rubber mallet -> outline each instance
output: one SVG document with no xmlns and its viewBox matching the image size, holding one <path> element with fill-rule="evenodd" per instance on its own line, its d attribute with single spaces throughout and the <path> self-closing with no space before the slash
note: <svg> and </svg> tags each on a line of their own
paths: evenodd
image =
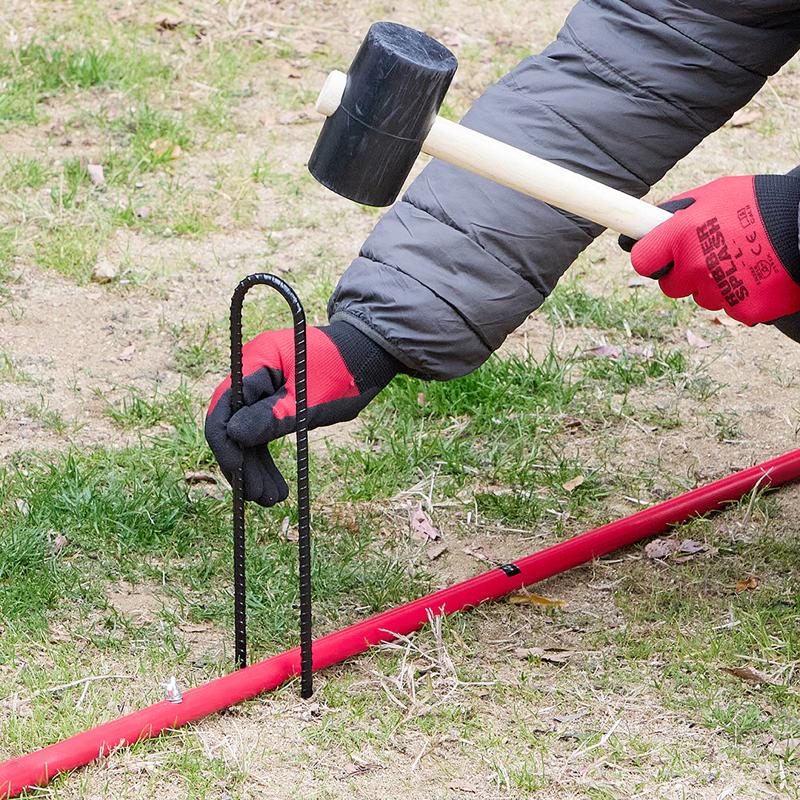
<svg viewBox="0 0 800 800">
<path fill-rule="evenodd" d="M 451 50 L 424 33 L 396 23 L 378 22 L 371 26 L 346 75 L 338 70 L 330 73 L 319 96 L 316 109 L 327 117 L 309 162 L 309 170 L 316 179 L 336 193 L 365 205 L 384 206 L 394 203 L 420 151 L 638 240 L 670 216 L 669 212 L 437 115 L 458 64 Z"/>
</svg>

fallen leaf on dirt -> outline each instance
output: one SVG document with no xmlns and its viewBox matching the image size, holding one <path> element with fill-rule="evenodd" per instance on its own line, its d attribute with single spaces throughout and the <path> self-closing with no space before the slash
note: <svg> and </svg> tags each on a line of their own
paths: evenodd
<svg viewBox="0 0 800 800">
<path fill-rule="evenodd" d="M 467 555 L 483 563 L 492 564 L 491 560 L 483 553 L 479 551 L 482 549 L 480 546 L 473 547 L 467 546 L 463 548 L 462 552 Z"/>
<path fill-rule="evenodd" d="M 773 742 L 768 747 L 768 751 L 772 754 L 784 758 L 796 754 L 800 749 L 800 738 L 789 738 Z"/>
<path fill-rule="evenodd" d="M 442 555 L 449 549 L 446 544 L 440 543 L 438 544 L 429 546 L 426 550 L 427 558 L 431 561 L 438 559 Z"/>
<path fill-rule="evenodd" d="M 678 541 L 674 539 L 666 539 L 658 538 L 648 543 L 645 547 L 645 554 L 647 558 L 657 560 L 668 558 L 670 556 L 675 556 L 675 560 L 680 562 L 685 561 L 699 553 L 710 552 L 710 548 L 704 543 L 689 539 Z"/>
<path fill-rule="evenodd" d="M 438 531 L 433 525 L 430 519 L 419 504 L 410 511 L 410 524 L 413 538 L 423 541 L 433 541 L 441 537 Z"/>
<path fill-rule="evenodd" d="M 731 318 L 726 315 L 720 315 L 714 317 L 710 320 L 712 324 L 718 325 L 730 328 L 738 327 L 739 323 L 737 321 Z"/>
<path fill-rule="evenodd" d="M 88 164 L 86 168 L 91 183 L 96 186 L 100 186 L 104 184 L 105 180 L 103 166 L 99 164 Z"/>
<path fill-rule="evenodd" d="M 710 347 L 710 343 L 689 329 L 686 329 L 686 338 L 689 345 L 697 349 L 704 349 Z"/>
<path fill-rule="evenodd" d="M 768 685 L 782 685 L 762 671 L 750 666 L 729 668 L 724 667 L 720 670 L 749 683 Z"/>
<path fill-rule="evenodd" d="M 579 475 L 567 481 L 562 485 L 565 491 L 570 492 L 570 493 L 580 486 L 584 483 L 586 479 L 584 475 Z"/>
<path fill-rule="evenodd" d="M 131 344 L 122 351 L 118 357 L 118 360 L 124 362 L 128 362 L 132 360 L 136 350 L 135 344 Z"/>
<path fill-rule="evenodd" d="M 107 259 L 101 259 L 97 261 L 91 275 L 91 280 L 96 283 L 104 284 L 112 281 L 117 277 L 118 271 L 116 265 Z"/>
<path fill-rule="evenodd" d="M 605 344 L 590 348 L 584 351 L 584 355 L 596 358 L 605 358 L 616 359 L 622 356 L 624 351 L 620 346 Z"/>
<path fill-rule="evenodd" d="M 179 627 L 180 630 L 185 633 L 205 633 L 214 630 L 214 626 L 210 624 L 184 624 Z"/>
<path fill-rule="evenodd" d="M 691 539 L 686 539 L 681 541 L 678 545 L 677 551 L 680 553 L 690 554 L 694 554 L 707 551 L 709 547 L 705 544 Z"/>
<path fill-rule="evenodd" d="M 470 794 L 478 794 L 479 790 L 472 781 L 465 779 L 453 781 L 449 783 L 447 788 L 454 791 Z"/>
<path fill-rule="evenodd" d="M 650 559 L 662 559 L 666 558 L 678 549 L 678 544 L 675 540 L 658 538 L 650 542 L 645 547 L 645 556 Z"/>
<path fill-rule="evenodd" d="M 180 158 L 182 154 L 182 148 L 177 144 L 166 138 L 159 138 L 151 142 L 149 147 L 158 158 L 167 157 L 173 160 Z"/>
<path fill-rule="evenodd" d="M 727 124 L 732 127 L 741 127 L 749 125 L 761 119 L 762 114 L 759 110 L 752 108 L 742 108 L 735 113 Z"/>
<path fill-rule="evenodd" d="M 184 481 L 189 484 L 194 484 L 207 482 L 216 484 L 218 482 L 218 478 L 213 473 L 205 471 L 190 471 L 192 470 L 184 472 Z"/>
<path fill-rule="evenodd" d="M 740 579 L 735 583 L 735 592 L 741 592 L 756 589 L 759 585 L 758 579 L 752 576 L 746 578 Z"/>
<path fill-rule="evenodd" d="M 538 605 L 548 607 L 562 607 L 566 605 L 566 601 L 561 599 L 553 599 L 534 593 L 527 593 L 523 594 L 513 594 L 508 597 L 508 602 L 512 604 L 521 605 L 529 604 L 532 605 Z"/>
<path fill-rule="evenodd" d="M 302 124 L 315 120 L 315 115 L 312 115 L 310 111 L 306 110 L 302 110 L 298 111 L 292 111 L 283 113 L 278 116 L 277 122 L 282 125 Z"/>
<path fill-rule="evenodd" d="M 176 29 L 183 24 L 183 20 L 173 17 L 163 16 L 155 21 L 155 26 L 157 30 L 166 31 L 171 31 Z"/>
<path fill-rule="evenodd" d="M 538 647 L 530 647 L 524 648 L 520 647 L 515 649 L 514 652 L 515 657 L 522 659 L 526 659 L 530 657 L 536 657 L 540 658 L 544 653 L 544 648 Z"/>
<path fill-rule="evenodd" d="M 589 713 L 587 710 L 582 710 L 573 714 L 561 715 L 554 715 L 553 720 L 559 723 L 568 723 L 573 722 L 585 716 Z"/>
</svg>

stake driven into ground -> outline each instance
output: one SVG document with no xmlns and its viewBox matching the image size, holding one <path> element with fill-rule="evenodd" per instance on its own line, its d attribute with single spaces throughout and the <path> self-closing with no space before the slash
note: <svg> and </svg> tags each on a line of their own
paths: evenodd
<svg viewBox="0 0 800 800">
<path fill-rule="evenodd" d="M 329 67 L 344 67 L 370 21 L 385 16 L 424 28 L 453 48 L 462 66 L 443 113 L 456 120 L 485 85 L 555 34 L 570 3 L 516 4 L 499 0 L 487 16 L 474 4 L 315 7 L 204 3 L 165 15 L 162 6 L 18 3 L 6 9 L 0 95 L 0 296 L 0 453 L 0 758 L 14 757 L 161 698 L 163 681 L 193 686 L 227 671 L 231 660 L 228 497 L 200 432 L 201 410 L 226 365 L 227 296 L 243 274 L 276 271 L 298 288 L 312 322 L 323 322 L 326 296 L 378 216 L 325 193 L 303 170 L 318 128 L 310 106 Z M 653 560 L 638 547 L 541 585 L 537 591 L 557 604 L 499 604 L 327 673 L 312 706 L 298 705 L 294 686 L 170 738 L 144 744 L 51 789 L 56 797 L 380 797 L 773 797 L 798 796 L 797 605 L 797 488 L 788 488 L 673 532 L 688 550 Z M 610 238 L 592 246 L 541 311 L 479 373 L 446 385 L 398 379 L 358 425 L 314 435 L 316 629 L 322 634 L 503 562 L 791 448 L 797 439 L 797 347 L 768 329 L 744 330 L 660 297 L 653 287 L 630 285 L 630 269 Z M 713 136 L 653 190 L 653 201 L 720 175 L 786 170 L 797 164 L 797 76 L 794 62 L 768 83 L 739 120 Z M 252 514 L 249 569 L 252 652 L 262 658 L 296 644 L 295 521 L 290 505 Z M 247 312 L 246 335 L 289 321 L 278 299 L 259 298 Z M 429 543 L 415 538 L 407 520 L 419 504 L 441 537 Z M 109 284 L 89 281 L 95 266 L 113 267 Z M 279 446 L 279 460 L 291 476 L 292 443 Z M 103 165 L 103 185 L 93 184 L 87 164 Z"/>
</svg>

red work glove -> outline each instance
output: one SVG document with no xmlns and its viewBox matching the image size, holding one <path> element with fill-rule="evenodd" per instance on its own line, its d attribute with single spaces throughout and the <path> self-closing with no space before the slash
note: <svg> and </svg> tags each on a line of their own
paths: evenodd
<svg viewBox="0 0 800 800">
<path fill-rule="evenodd" d="M 245 405 L 232 417 L 230 411 L 230 375 L 218 386 L 211 400 L 205 423 L 206 438 L 225 476 L 230 480 L 234 469 L 244 462 L 244 492 L 247 499 L 268 507 L 286 498 L 288 489 L 267 448 L 267 443 L 295 431 L 295 366 L 293 330 L 275 330 L 262 333 L 243 346 L 243 384 Z M 310 429 L 352 419 L 385 387 L 399 369 L 398 362 L 361 331 L 345 322 L 340 321 L 323 328 L 309 327 L 307 331 L 308 415 Z"/>
<path fill-rule="evenodd" d="M 673 198 L 661 206 L 675 213 L 671 219 L 661 224 L 635 244 L 625 236 L 620 239 L 620 246 L 631 251 L 632 266 L 640 275 L 656 279 L 667 296 L 677 298 L 691 295 L 700 306 L 712 310 L 723 310 L 731 317 L 747 325 L 774 321 L 800 310 L 800 246 L 798 242 L 798 206 L 800 202 L 800 179 L 781 175 L 758 175 L 722 178 Z"/>
</svg>

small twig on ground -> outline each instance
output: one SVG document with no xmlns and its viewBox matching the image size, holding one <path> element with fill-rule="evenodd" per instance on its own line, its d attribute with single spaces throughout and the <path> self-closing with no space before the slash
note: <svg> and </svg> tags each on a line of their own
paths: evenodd
<svg viewBox="0 0 800 800">
<path fill-rule="evenodd" d="M 106 675 L 90 676 L 85 678 L 79 679 L 71 682 L 50 687 L 36 691 L 31 697 L 32 698 L 48 693 L 53 693 L 62 691 L 79 686 L 88 684 L 94 682 L 106 680 L 131 680 L 132 676 L 126 675 L 108 674 Z"/>
</svg>

